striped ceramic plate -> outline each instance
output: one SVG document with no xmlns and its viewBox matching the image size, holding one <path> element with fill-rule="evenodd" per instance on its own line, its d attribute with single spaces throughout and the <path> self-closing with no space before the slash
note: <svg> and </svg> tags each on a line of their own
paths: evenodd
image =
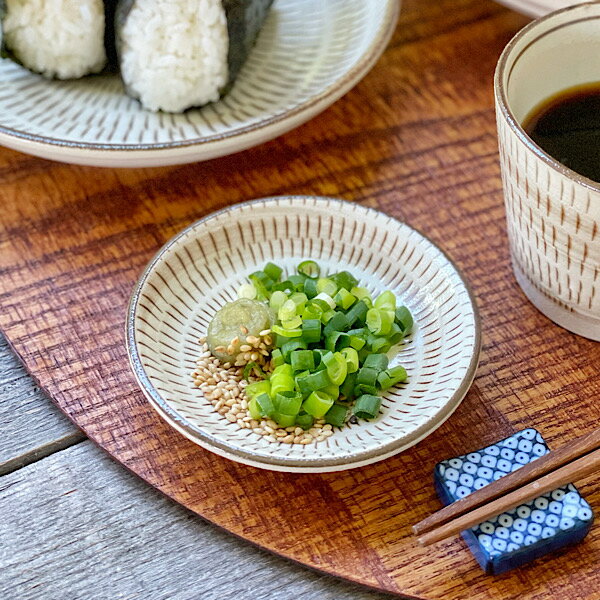
<svg viewBox="0 0 600 600">
<path fill-rule="evenodd" d="M 377 211 L 337 200 L 311 197 L 279 197 L 237 205 L 214 214 L 194 224 L 170 241 L 153 259 L 134 289 L 128 316 L 128 349 L 133 371 L 149 402 L 169 424 L 198 444 L 222 456 L 265 469 L 305 472 L 335 471 L 369 464 L 393 455 L 417 443 L 446 420 L 462 400 L 474 376 L 480 349 L 479 323 L 475 303 L 460 273 L 440 250 L 415 230 Z M 409 382 L 384 394 L 381 416 L 373 421 L 347 425 L 322 442 L 306 445 L 271 443 L 249 429 L 244 429 L 220 416 L 191 380 L 200 351 L 199 338 L 205 334 L 211 316 L 226 302 L 236 298 L 236 291 L 249 274 L 271 260 L 290 270 L 302 259 L 314 258 L 329 272 L 347 268 L 360 278 L 360 284 L 377 293 L 390 288 L 413 313 L 417 325 L 394 359 L 408 370 Z"/>
<path fill-rule="evenodd" d="M 114 75 L 102 75 L 66 82 L 44 80 L 8 60 L 0 60 L 0 144 L 28 153 L 60 161 L 101 166 L 154 166 L 192 162 L 230 154 L 269 140 L 303 123 L 322 111 L 354 86 L 372 67 L 383 51 L 394 29 L 399 11 L 399 0 L 276 0 L 255 47 L 230 93 L 218 103 L 177 115 L 147 112 L 125 95 L 119 78 Z"/>
</svg>

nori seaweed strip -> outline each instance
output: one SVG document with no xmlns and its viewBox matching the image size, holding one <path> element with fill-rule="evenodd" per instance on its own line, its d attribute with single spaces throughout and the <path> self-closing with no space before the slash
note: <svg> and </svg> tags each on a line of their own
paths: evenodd
<svg viewBox="0 0 600 600">
<path fill-rule="evenodd" d="M 3 24 L 4 18 L 6 14 L 6 0 L 0 0 L 0 58 L 11 58 L 9 53 L 7 52 L 4 41 L 3 30 Z"/>
<path fill-rule="evenodd" d="M 221 0 L 225 11 L 227 20 L 229 40 L 229 49 L 228 60 L 229 74 L 228 83 L 222 93 L 226 93 L 231 87 L 254 45 L 271 6 L 274 0 Z"/>
<path fill-rule="evenodd" d="M 116 25 L 115 23 L 118 0 L 104 0 L 105 23 L 104 42 L 105 50 L 107 58 L 107 64 L 104 70 L 106 72 L 116 73 L 119 69 L 119 64 L 117 56 L 116 41 Z"/>
<path fill-rule="evenodd" d="M 120 58 L 122 49 L 121 48 L 120 37 L 119 33 L 120 29 L 124 27 L 130 13 L 136 2 L 136 0 L 116 0 L 116 7 L 113 21 L 114 27 L 114 46 L 116 55 L 116 59 L 119 70 L 121 62 Z M 126 94 L 130 97 L 139 100 L 139 94 L 136 94 L 122 77 L 122 81 Z"/>
</svg>

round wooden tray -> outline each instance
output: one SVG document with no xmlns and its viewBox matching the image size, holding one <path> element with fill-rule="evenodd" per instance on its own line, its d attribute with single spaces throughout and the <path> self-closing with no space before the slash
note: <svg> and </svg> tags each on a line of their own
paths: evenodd
<svg viewBox="0 0 600 600">
<path fill-rule="evenodd" d="M 161 491 L 203 517 L 256 544 L 320 570 L 403 596 L 428 599 L 589 598 L 600 586 L 596 558 L 600 550 L 600 536 L 595 528 L 582 545 L 500 577 L 486 577 L 458 537 L 426 549 L 416 547 L 409 526 L 440 507 L 431 482 L 435 462 L 489 444 L 523 427 L 535 426 L 551 444 L 596 427 L 600 346 L 554 326 L 530 305 L 513 278 L 509 263 L 498 162 L 492 94 L 492 73 L 501 48 L 527 20 L 487 0 L 407 0 L 393 41 L 375 70 L 356 88 L 325 113 L 294 132 L 251 151 L 199 165 L 153 170 L 102 170 L 51 163 L 7 150 L 0 151 L 1 203 L 0 326 L 35 378 L 67 415 L 114 458 Z M 423 231 L 455 260 L 478 296 L 483 326 L 483 354 L 476 381 L 456 413 L 439 430 L 406 452 L 375 465 L 339 473 L 304 475 L 269 472 L 233 463 L 199 448 L 162 422 L 137 389 L 127 361 L 124 340 L 126 305 L 135 280 L 151 256 L 172 235 L 201 216 L 234 202 L 283 193 L 331 195 L 376 207 Z M 600 505 L 597 479 L 579 487 L 593 506 Z"/>
</svg>

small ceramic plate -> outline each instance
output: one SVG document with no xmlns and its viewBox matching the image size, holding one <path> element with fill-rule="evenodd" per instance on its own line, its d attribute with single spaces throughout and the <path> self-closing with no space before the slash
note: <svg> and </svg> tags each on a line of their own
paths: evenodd
<svg viewBox="0 0 600 600">
<path fill-rule="evenodd" d="M 373 66 L 387 45 L 396 24 L 400 6 L 398 0 L 276 0 L 254 49 L 230 93 L 217 103 L 178 115 L 148 112 L 124 94 L 121 81 L 117 75 L 100 75 L 67 82 L 48 81 L 7 60 L 0 60 L 0 144 L 28 153 L 59 161 L 109 167 L 145 167 L 194 162 L 234 153 L 274 138 L 314 117 L 351 89 Z"/>
<path fill-rule="evenodd" d="M 151 262 L 135 287 L 128 312 L 127 341 L 132 370 L 151 404 L 165 420 L 192 441 L 220 455 L 245 464 L 279 471 L 318 472 L 343 470 L 376 462 L 411 447 L 441 425 L 458 406 L 473 380 L 480 351 L 479 320 L 474 300 L 462 276 L 446 255 L 420 233 L 382 213 L 340 200 L 310 197 L 278 197 L 236 205 L 209 216 L 190 226 L 165 245 Z M 316 259 L 327 272 L 347 269 L 360 279 L 360 284 L 377 293 L 390 288 L 412 312 L 417 326 L 391 364 L 404 364 L 409 374 L 409 382 L 384 394 L 381 415 L 373 421 L 345 426 L 325 441 L 307 445 L 291 445 L 268 442 L 250 429 L 242 429 L 220 416 L 191 380 L 200 350 L 199 337 L 204 335 L 212 315 L 226 302 L 236 298 L 236 292 L 248 275 L 271 260 L 291 270 L 304 258 Z"/>
<path fill-rule="evenodd" d="M 532 17 L 539 17 L 563 8 L 584 2 L 585 0 L 496 0 L 500 3 L 514 10 Z"/>
</svg>

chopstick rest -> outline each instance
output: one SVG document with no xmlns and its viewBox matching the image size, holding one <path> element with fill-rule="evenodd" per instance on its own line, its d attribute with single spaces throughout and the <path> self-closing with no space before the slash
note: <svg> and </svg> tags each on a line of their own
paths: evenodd
<svg viewBox="0 0 600 600">
<path fill-rule="evenodd" d="M 582 540 L 591 528 L 594 516 L 590 506 L 571 483 L 508 511 L 461 533 L 478 562 L 487 574 L 499 574 L 569 545 L 577 543 Z M 437 464 L 434 471 L 435 489 L 445 506 L 460 499 L 549 452 L 549 448 L 538 431 L 531 428 L 518 432 L 495 444 L 468 454 L 445 460 Z"/>
</svg>

